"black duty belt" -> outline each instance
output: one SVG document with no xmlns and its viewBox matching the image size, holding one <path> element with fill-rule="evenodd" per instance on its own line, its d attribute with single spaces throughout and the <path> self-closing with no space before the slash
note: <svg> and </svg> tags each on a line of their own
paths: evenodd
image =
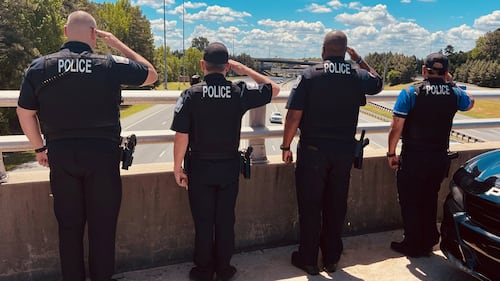
<svg viewBox="0 0 500 281">
<path fill-rule="evenodd" d="M 205 152 L 191 151 L 190 150 L 189 155 L 194 158 L 208 160 L 217 160 L 232 159 L 239 158 L 240 154 L 237 151 L 233 152 Z"/>
</svg>

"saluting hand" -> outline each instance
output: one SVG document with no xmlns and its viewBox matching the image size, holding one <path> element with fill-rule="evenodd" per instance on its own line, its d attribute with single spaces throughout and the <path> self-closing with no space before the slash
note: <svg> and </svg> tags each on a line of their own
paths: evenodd
<svg viewBox="0 0 500 281">
<path fill-rule="evenodd" d="M 243 75 L 247 73 L 246 72 L 247 67 L 243 64 L 241 63 L 230 59 L 229 61 L 228 59 L 228 63 L 233 71 L 237 74 L 239 75 Z"/>
<path fill-rule="evenodd" d="M 355 62 L 359 60 L 360 59 L 360 55 L 352 48 L 347 46 L 346 49 L 346 51 L 349 55 L 352 61 L 356 61 Z"/>
<path fill-rule="evenodd" d="M 98 36 L 99 36 L 103 39 L 107 46 L 108 46 L 114 49 L 120 50 L 120 47 L 124 44 L 118 38 L 111 33 L 109 32 L 97 29 L 96 28 L 96 32 Z"/>
</svg>

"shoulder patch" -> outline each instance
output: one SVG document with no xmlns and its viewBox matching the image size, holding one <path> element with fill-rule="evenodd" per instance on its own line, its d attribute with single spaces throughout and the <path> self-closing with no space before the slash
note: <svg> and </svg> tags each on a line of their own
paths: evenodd
<svg viewBox="0 0 500 281">
<path fill-rule="evenodd" d="M 184 99 L 182 95 L 178 98 L 178 99 L 174 108 L 175 113 L 181 112 L 180 111 L 182 108 L 184 103 Z"/>
<path fill-rule="evenodd" d="M 259 89 L 259 85 L 255 81 L 251 81 L 249 82 L 245 82 L 246 88 L 246 89 L 251 90 L 257 90 Z"/>
<path fill-rule="evenodd" d="M 297 87 L 299 84 L 302 78 L 302 75 L 298 75 L 297 78 L 294 83 L 293 88 L 293 89 L 297 88 Z"/>
<path fill-rule="evenodd" d="M 129 62 L 130 62 L 128 58 L 120 56 L 112 55 L 112 57 L 115 62 L 115 63 L 120 64 L 129 64 Z"/>
</svg>

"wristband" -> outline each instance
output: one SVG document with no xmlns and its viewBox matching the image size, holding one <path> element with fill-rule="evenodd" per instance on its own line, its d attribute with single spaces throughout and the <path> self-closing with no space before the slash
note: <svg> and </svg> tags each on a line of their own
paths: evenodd
<svg viewBox="0 0 500 281">
<path fill-rule="evenodd" d="M 362 57 L 360 57 L 356 62 L 357 64 L 361 64 L 363 61 Z"/>
<path fill-rule="evenodd" d="M 47 148 L 48 147 L 44 146 L 43 147 L 35 149 L 35 151 L 34 149 L 35 153 L 39 153 L 43 152 L 47 150 Z"/>
<path fill-rule="evenodd" d="M 386 156 L 389 158 L 394 157 L 397 155 L 394 153 L 388 153 L 387 151 Z"/>
<path fill-rule="evenodd" d="M 285 146 L 282 144 L 281 143 L 280 148 L 281 150 L 285 151 L 289 151 L 290 150 L 290 146 Z"/>
</svg>

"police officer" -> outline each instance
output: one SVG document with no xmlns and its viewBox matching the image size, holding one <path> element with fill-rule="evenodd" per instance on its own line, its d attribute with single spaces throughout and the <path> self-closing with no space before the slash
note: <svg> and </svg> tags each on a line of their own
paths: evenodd
<svg viewBox="0 0 500 281">
<path fill-rule="evenodd" d="M 189 276 L 191 280 L 212 280 L 215 272 L 218 280 L 230 280 L 236 272 L 236 268 L 229 263 L 234 249 L 234 228 L 235 216 L 234 211 L 238 189 L 240 163 L 238 150 L 240 139 L 241 119 L 246 111 L 266 104 L 279 93 L 279 86 L 267 77 L 238 62 L 228 59 L 228 50 L 222 43 L 215 42 L 208 45 L 204 51 L 201 67 L 204 73 L 204 81 L 193 86 L 182 93 L 176 106 L 171 130 L 176 131 L 174 142 L 174 173 L 177 184 L 188 189 L 189 200 L 195 227 L 194 266 L 190 271 Z M 231 69 L 239 75 L 247 75 L 257 83 L 234 83 L 225 79 L 225 74 Z M 182 164 L 184 158 L 184 170 Z"/>
<path fill-rule="evenodd" d="M 191 86 L 200 82 L 201 78 L 200 75 L 196 74 L 195 74 L 191 76 L 190 80 L 190 84 Z"/>
<path fill-rule="evenodd" d="M 449 137 L 453 119 L 457 110 L 469 110 L 473 107 L 474 101 L 468 94 L 453 83 L 448 72 L 448 58 L 440 53 L 432 53 L 426 57 L 422 70 L 424 81 L 401 91 L 394 106 L 392 122 L 388 138 L 388 163 L 390 167 L 397 170 L 397 185 L 404 230 L 404 238 L 402 242 L 391 242 L 391 249 L 410 257 L 429 256 L 433 247 L 439 240 L 439 234 L 436 226 L 437 200 L 441 182 L 446 177 L 450 164 L 450 160 L 447 155 L 449 144 Z M 396 154 L 396 146 L 402 135 L 402 146 L 400 158 Z"/>
<path fill-rule="evenodd" d="M 63 30 L 68 39 L 58 52 L 34 60 L 25 74 L 22 82 L 17 111 L 22 129 L 35 149 L 37 161 L 42 165 L 50 168 L 50 182 L 54 200 L 54 208 L 59 227 L 59 247 L 63 281 L 85 281 L 83 236 L 86 222 L 88 227 L 90 277 L 92 281 L 110 281 L 114 271 L 115 241 L 116 226 L 121 200 L 121 181 L 119 167 L 121 152 L 119 147 L 121 130 L 119 118 L 119 107 L 121 100 L 120 84 L 144 85 L 153 83 L 157 78 L 157 74 L 151 63 L 125 45 L 112 34 L 98 29 L 94 18 L 84 11 L 77 11 L 70 14 Z M 109 47 L 119 50 L 124 56 L 99 55 L 92 52 L 99 35 Z M 38 118 L 40 118 L 45 145 L 40 132 Z"/>
<path fill-rule="evenodd" d="M 319 247 L 321 248 L 323 269 L 329 272 L 335 271 L 343 249 L 341 237 L 346 211 L 350 172 L 354 157 L 355 136 L 358 119 L 359 107 L 365 104 L 365 94 L 372 95 L 379 93 L 382 88 L 382 80 L 375 70 L 362 60 L 355 50 L 347 46 L 347 37 L 342 31 L 331 31 L 325 35 L 322 52 L 323 62 L 306 69 L 291 92 L 286 106 L 287 110 L 283 140 L 281 147 L 283 161 L 290 164 L 293 160 L 290 145 L 298 127 L 300 130 L 300 139 L 297 150 L 297 161 L 295 170 L 300 229 L 299 250 L 292 253 L 292 264 L 312 275 L 319 275 L 318 258 Z M 343 60 L 346 52 L 356 64 Z"/>
</svg>

